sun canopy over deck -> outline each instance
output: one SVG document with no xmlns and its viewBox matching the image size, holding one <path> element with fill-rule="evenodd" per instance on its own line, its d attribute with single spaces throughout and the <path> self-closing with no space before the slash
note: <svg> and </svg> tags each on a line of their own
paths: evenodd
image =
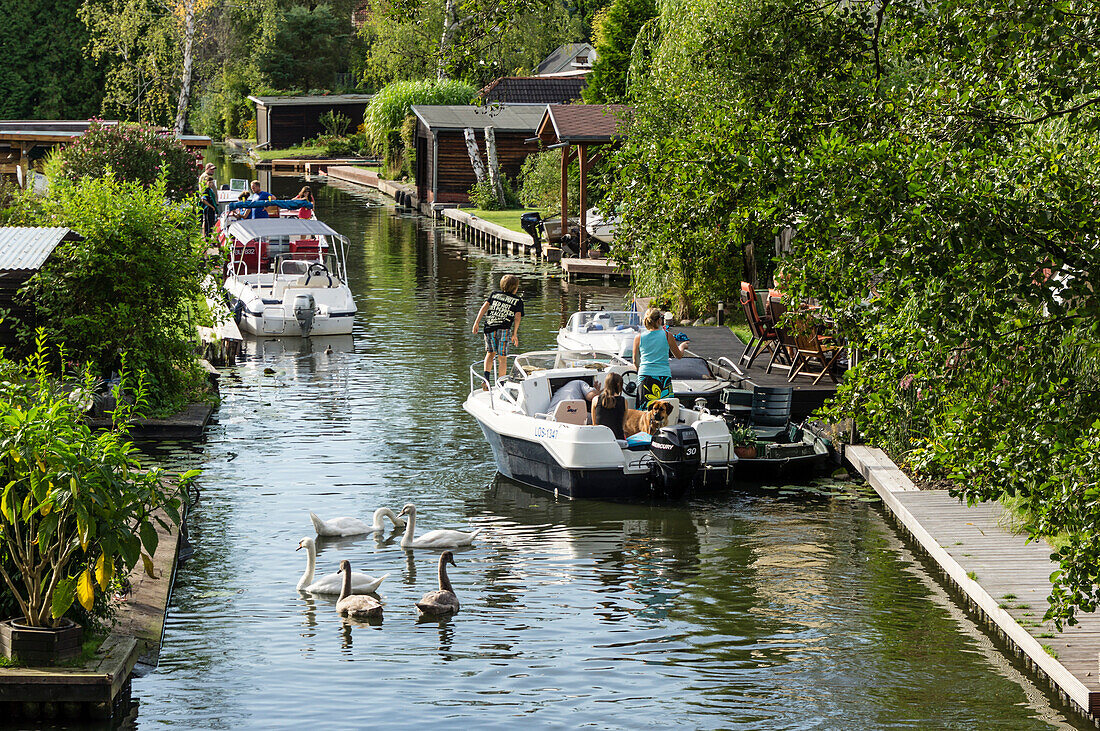
<svg viewBox="0 0 1100 731">
<path fill-rule="evenodd" d="M 228 234 L 238 240 L 246 242 L 261 238 L 281 236 L 308 236 L 325 235 L 343 239 L 344 237 L 326 224 L 316 219 L 282 218 L 268 218 L 264 219 L 248 219 L 235 222 L 228 228 Z"/>
</svg>

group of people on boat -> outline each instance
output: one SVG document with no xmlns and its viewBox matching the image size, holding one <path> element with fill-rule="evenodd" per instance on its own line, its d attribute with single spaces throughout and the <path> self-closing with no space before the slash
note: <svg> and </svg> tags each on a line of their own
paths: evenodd
<svg viewBox="0 0 1100 731">
<path fill-rule="evenodd" d="M 200 218 L 204 237 L 210 237 L 215 231 L 215 223 L 219 213 L 217 190 L 217 182 L 214 176 L 215 168 L 214 163 L 207 163 L 198 180 Z M 276 200 L 276 196 L 264 189 L 258 180 L 252 180 L 248 189 L 240 193 L 238 201 L 257 201 L 264 202 Z M 300 200 L 309 202 L 311 206 L 298 208 L 296 214 L 299 218 L 308 219 L 314 217 L 313 207 L 314 199 L 310 186 L 304 186 L 292 200 Z M 267 218 L 273 215 L 278 215 L 278 208 L 272 214 L 269 208 L 260 206 L 251 208 L 234 210 L 231 214 L 237 218 Z"/>
</svg>

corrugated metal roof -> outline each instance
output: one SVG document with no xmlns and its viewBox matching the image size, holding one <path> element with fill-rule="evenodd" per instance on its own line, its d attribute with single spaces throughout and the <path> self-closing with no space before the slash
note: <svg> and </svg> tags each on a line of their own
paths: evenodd
<svg viewBox="0 0 1100 731">
<path fill-rule="evenodd" d="M 61 227 L 51 228 L 25 227 L 0 227 L 0 271 L 23 270 L 37 271 L 60 242 L 68 237 L 77 238 L 76 234 L 69 229 Z"/>
<path fill-rule="evenodd" d="M 500 131 L 534 132 L 545 111 L 545 105 L 511 105 L 484 107 L 465 105 L 417 105 L 412 107 L 414 114 L 430 129 L 436 130 L 473 128 L 478 129 L 491 126 Z"/>
</svg>

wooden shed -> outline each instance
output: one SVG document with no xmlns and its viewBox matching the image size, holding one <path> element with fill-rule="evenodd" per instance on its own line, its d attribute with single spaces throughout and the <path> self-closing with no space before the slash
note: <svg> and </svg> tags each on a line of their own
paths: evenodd
<svg viewBox="0 0 1100 731">
<path fill-rule="evenodd" d="M 536 145 L 526 144 L 526 140 L 534 137 L 546 105 L 521 105 L 486 107 L 462 105 L 416 106 L 412 108 L 418 120 L 416 147 L 416 184 L 419 201 L 431 204 L 463 204 L 469 201 L 468 192 L 476 181 L 464 137 L 464 130 L 469 127 L 475 132 L 479 154 L 486 160 L 484 129 L 493 126 L 501 172 L 515 182 L 525 158 L 538 150 Z"/>
<path fill-rule="evenodd" d="M 373 95 L 367 94 L 342 94 L 336 95 L 266 96 L 261 97 L 249 96 L 248 99 L 256 104 L 256 126 L 257 145 L 262 148 L 277 149 L 291 147 L 325 132 L 319 119 L 329 111 L 342 114 L 352 120 L 348 131 L 355 131 L 363 121 L 365 109 Z"/>
<path fill-rule="evenodd" d="M 81 240 L 81 236 L 69 228 L 9 227 L 0 227 L 0 311 L 6 311 L 9 315 L 0 325 L 0 346 L 9 347 L 15 344 L 14 320 L 33 325 L 35 321 L 34 309 L 18 301 L 17 292 L 41 267 L 61 241 Z"/>
</svg>

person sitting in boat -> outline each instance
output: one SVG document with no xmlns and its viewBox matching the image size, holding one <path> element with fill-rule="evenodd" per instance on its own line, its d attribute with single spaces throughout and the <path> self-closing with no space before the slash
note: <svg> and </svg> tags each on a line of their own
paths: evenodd
<svg viewBox="0 0 1100 731">
<path fill-rule="evenodd" d="M 309 186 L 304 186 L 299 193 L 295 196 L 293 200 L 301 200 L 308 201 L 311 205 L 310 209 L 303 207 L 298 209 L 298 218 L 303 219 L 311 219 L 315 217 L 313 207 L 315 204 L 313 195 Z"/>
<path fill-rule="evenodd" d="M 240 208 L 231 210 L 229 216 L 235 219 L 242 219 L 250 217 L 250 210 L 246 208 Z M 245 191 L 238 196 L 238 201 L 245 201 L 249 199 L 249 193 Z"/>
<path fill-rule="evenodd" d="M 590 403 L 600 393 L 600 389 L 598 385 L 594 386 L 590 385 L 585 381 L 581 379 L 576 379 L 568 382 L 562 386 L 553 394 L 548 408 L 548 412 L 553 412 L 558 403 L 567 400 L 584 400 Z"/>
<path fill-rule="evenodd" d="M 258 181 L 254 180 L 251 184 L 252 194 L 248 200 L 255 201 L 264 201 L 273 200 L 275 197 L 269 192 L 262 190 L 261 185 Z M 269 217 L 267 210 L 261 207 L 256 207 L 251 210 L 251 218 L 256 219 Z"/>
<path fill-rule="evenodd" d="M 620 374 L 612 372 L 605 377 L 603 386 L 595 402 L 592 406 L 592 423 L 609 427 L 617 440 L 625 439 L 624 432 L 624 422 L 626 411 L 626 401 L 622 395 L 623 385 L 623 380 Z"/>
</svg>

